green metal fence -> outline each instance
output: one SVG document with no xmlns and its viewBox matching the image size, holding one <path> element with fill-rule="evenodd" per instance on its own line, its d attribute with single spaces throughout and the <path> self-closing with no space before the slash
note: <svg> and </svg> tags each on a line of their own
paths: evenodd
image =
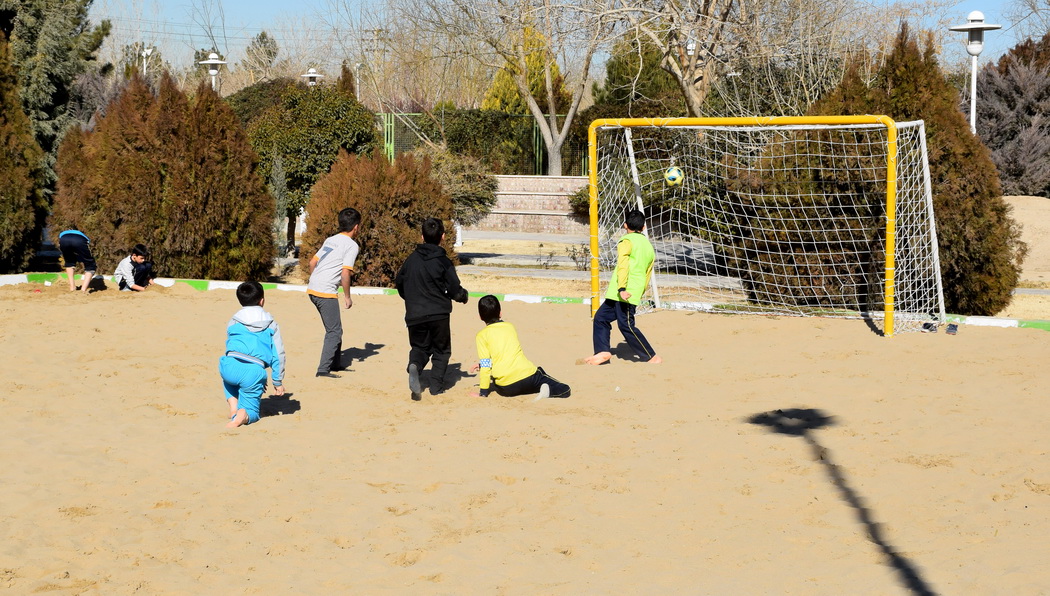
<svg viewBox="0 0 1050 596">
<path fill-rule="evenodd" d="M 489 152 L 481 151 L 473 155 L 491 167 L 499 174 L 538 175 L 546 175 L 548 159 L 546 145 L 539 127 L 532 115 L 507 115 L 509 118 L 522 119 L 521 125 L 531 125 L 531 135 L 515 135 L 509 134 L 503 140 L 505 144 L 513 145 L 511 151 L 516 151 L 521 159 L 497 161 Z M 383 130 L 384 152 L 389 159 L 394 159 L 397 155 L 414 149 L 422 143 L 415 129 L 426 116 L 418 113 L 403 114 L 387 113 L 376 113 L 377 125 Z M 562 175 L 585 175 L 587 171 L 587 148 L 585 143 L 566 141 L 562 151 Z"/>
</svg>

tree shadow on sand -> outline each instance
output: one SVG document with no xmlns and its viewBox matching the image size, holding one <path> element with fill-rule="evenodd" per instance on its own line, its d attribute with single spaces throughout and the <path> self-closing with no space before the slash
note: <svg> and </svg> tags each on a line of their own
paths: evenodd
<svg viewBox="0 0 1050 596">
<path fill-rule="evenodd" d="M 830 459 L 830 451 L 818 443 L 813 435 L 813 431 L 833 425 L 834 418 L 817 409 L 780 409 L 753 415 L 748 419 L 749 423 L 768 427 L 774 432 L 802 438 L 809 446 L 815 459 L 821 463 L 843 500 L 853 508 L 858 519 L 865 528 L 871 541 L 876 544 L 897 573 L 902 584 L 914 594 L 924 596 L 931 596 L 935 594 L 920 576 L 913 563 L 899 553 L 888 541 L 880 524 L 874 520 L 871 510 L 866 506 L 861 496 L 849 486 L 844 471 Z"/>
</svg>

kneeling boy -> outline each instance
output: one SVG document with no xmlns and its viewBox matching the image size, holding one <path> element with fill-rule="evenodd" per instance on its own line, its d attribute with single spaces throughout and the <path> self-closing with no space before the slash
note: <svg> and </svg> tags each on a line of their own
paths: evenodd
<svg viewBox="0 0 1050 596">
<path fill-rule="evenodd" d="M 239 301 L 243 308 L 234 315 L 227 325 L 226 353 L 219 360 L 219 369 L 223 382 L 225 395 L 230 408 L 230 420 L 226 427 L 233 428 L 258 421 L 260 416 L 260 399 L 266 388 L 266 368 L 270 368 L 276 396 L 285 394 L 282 380 L 285 367 L 285 352 L 279 327 L 271 315 L 264 309 L 264 291 L 260 283 L 250 280 L 239 285 L 236 292 Z"/>
<path fill-rule="evenodd" d="M 499 394 L 508 397 L 535 393 L 539 393 L 539 398 L 553 397 L 564 398 L 570 396 L 570 387 L 548 375 L 542 368 L 536 366 L 525 357 L 514 326 L 501 320 L 501 307 L 497 297 L 488 294 L 478 301 L 479 316 L 487 325 L 477 334 L 476 339 L 479 362 L 472 367 L 471 372 L 480 372 L 480 389 L 475 395 L 486 397 L 493 389 Z"/>
</svg>

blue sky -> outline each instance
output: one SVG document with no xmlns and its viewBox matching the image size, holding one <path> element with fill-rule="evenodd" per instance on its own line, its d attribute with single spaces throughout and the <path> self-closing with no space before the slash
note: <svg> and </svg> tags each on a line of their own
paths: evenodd
<svg viewBox="0 0 1050 596">
<path fill-rule="evenodd" d="M 134 38 L 153 39 L 166 54 L 188 55 L 187 60 L 192 59 L 192 48 L 208 45 L 195 20 L 200 20 L 198 6 L 220 3 L 224 11 L 228 48 L 234 59 L 250 39 L 264 29 L 279 42 L 301 34 L 301 30 L 313 26 L 326 30 L 324 16 L 333 4 L 344 4 L 355 12 L 365 0 L 305 0 L 295 3 L 284 0 L 124 0 L 95 0 L 92 12 L 94 19 L 111 18 L 116 33 L 123 39 Z M 953 25 L 965 23 L 967 15 L 975 9 L 985 13 L 986 22 L 1004 25 L 1004 30 L 987 32 L 985 52 L 980 56 L 981 62 L 997 58 L 1018 41 L 1005 14 L 1005 0 L 962 0 L 945 10 L 945 16 Z M 965 57 L 963 47 L 965 33 L 952 33 L 947 39 L 946 58 Z"/>
</svg>

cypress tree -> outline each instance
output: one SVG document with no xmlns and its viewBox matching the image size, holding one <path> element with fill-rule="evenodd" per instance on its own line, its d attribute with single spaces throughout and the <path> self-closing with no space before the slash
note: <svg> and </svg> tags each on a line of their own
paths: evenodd
<svg viewBox="0 0 1050 596">
<path fill-rule="evenodd" d="M 41 224 L 46 213 L 46 205 L 41 187 L 43 173 L 41 168 L 43 155 L 32 134 L 31 123 L 22 110 L 17 81 L 10 58 L 10 49 L 4 34 L 0 32 L 0 144 L 3 148 L 3 156 L 0 160 L 0 274 L 23 270 L 39 244 Z"/>
<path fill-rule="evenodd" d="M 111 271 L 137 242 L 152 246 L 159 237 L 156 230 L 160 225 L 159 205 L 164 173 L 164 161 L 160 152 L 163 146 L 153 120 L 157 110 L 157 100 L 143 79 L 136 74 L 121 93 L 107 108 L 105 117 L 100 118 L 92 131 L 71 130 L 60 147 L 58 165 L 59 177 L 51 221 L 53 234 L 67 227 L 76 226 L 91 237 L 93 253 L 102 271 Z M 169 114 L 174 110 L 170 105 L 165 107 Z"/>
<path fill-rule="evenodd" d="M 136 242 L 150 246 L 160 275 L 212 279 L 266 279 L 276 252 L 271 227 L 274 202 L 256 171 L 258 159 L 232 110 L 203 82 L 192 103 L 167 74 L 162 77 L 156 96 L 139 76 L 134 77 L 120 96 L 108 108 L 94 130 L 69 134 L 60 151 L 58 192 L 52 221 L 62 224 L 75 221 L 92 238 L 97 259 L 103 271 L 114 266 Z"/>
<path fill-rule="evenodd" d="M 885 114 L 897 121 L 924 120 L 927 128 L 929 160 L 946 308 L 953 313 L 971 315 L 993 315 L 1006 306 L 1018 281 L 1026 247 L 1020 239 L 1020 229 L 1010 216 L 1009 207 L 1003 199 L 999 179 L 989 151 L 970 131 L 966 117 L 958 110 L 959 94 L 949 83 L 936 61 L 931 42 L 922 51 L 905 23 L 901 28 L 892 49 L 872 86 L 865 86 L 855 71 L 848 75 L 842 85 L 811 108 L 811 114 L 845 114 L 856 113 Z"/>
</svg>

